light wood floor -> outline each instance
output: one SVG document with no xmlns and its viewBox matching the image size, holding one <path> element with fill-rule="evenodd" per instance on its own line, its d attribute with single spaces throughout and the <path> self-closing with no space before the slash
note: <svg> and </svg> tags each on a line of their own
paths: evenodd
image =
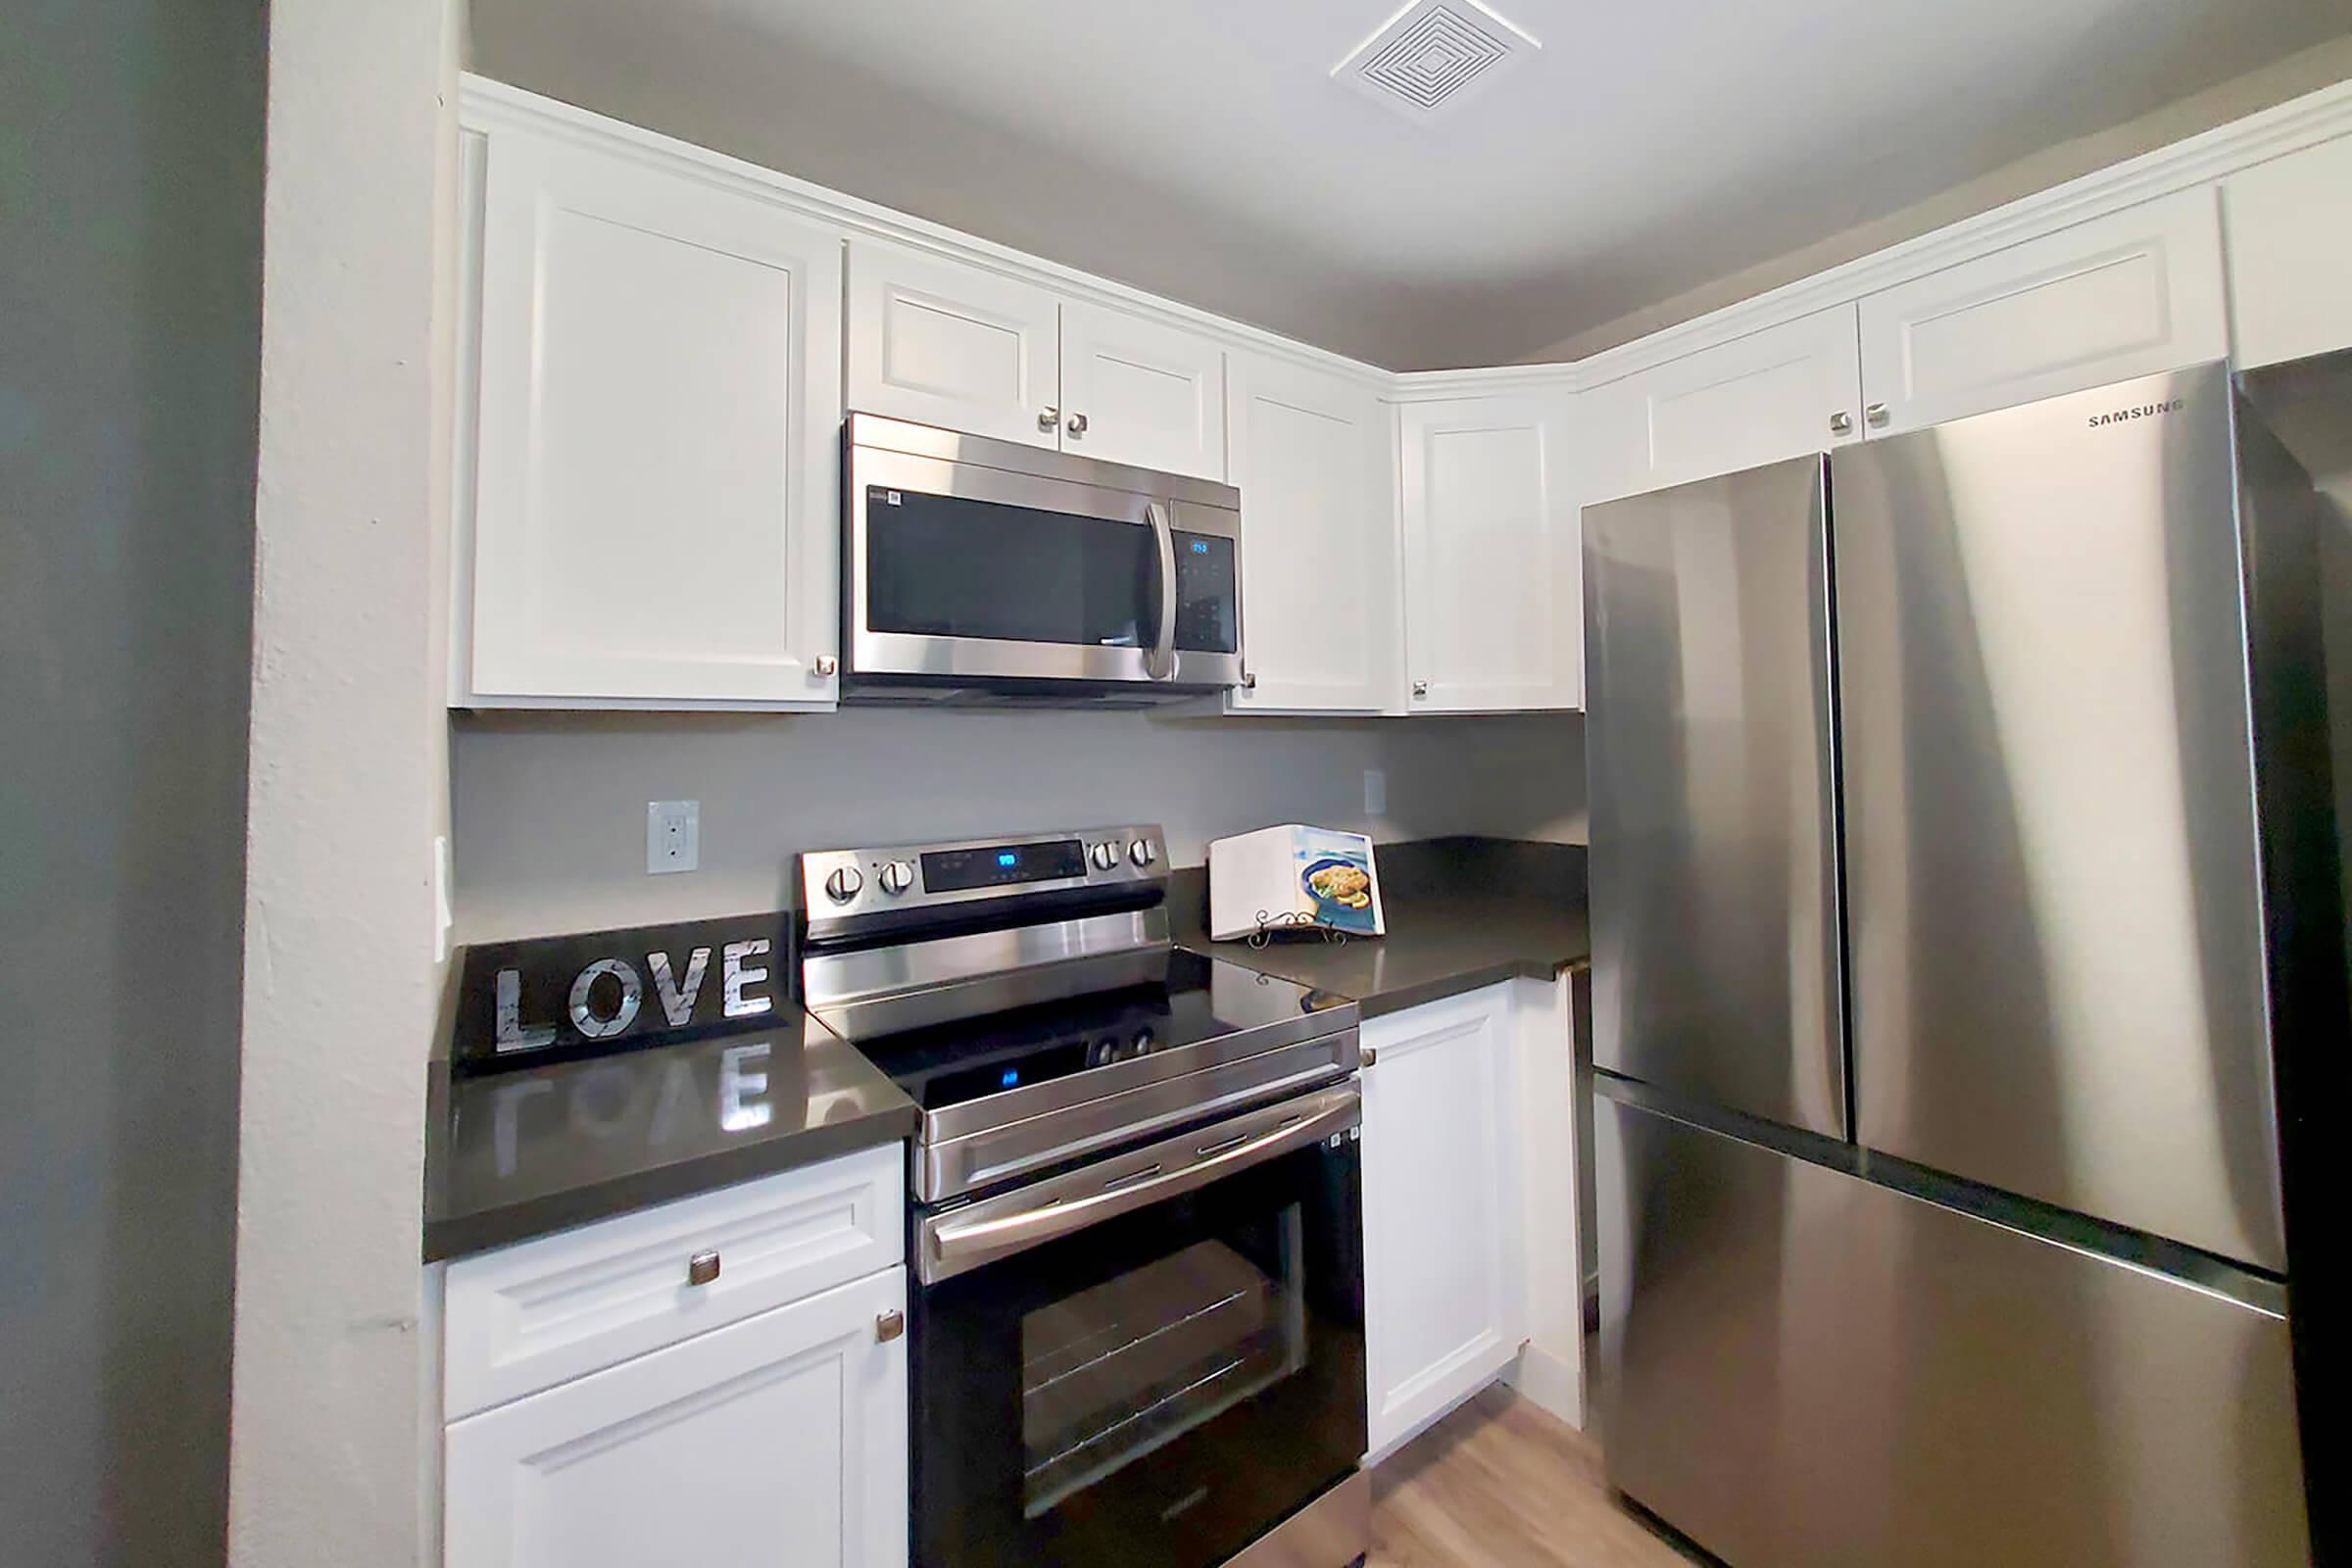
<svg viewBox="0 0 2352 1568">
<path fill-rule="evenodd" d="M 1561 1565 L 1589 1568 L 1687 1568 L 1691 1560 L 1617 1504 L 1603 1481 L 1597 1449 L 1584 1435 L 1498 1384 L 1440 1422 L 1375 1469 L 1370 1568 L 1510 1568 Z"/>
</svg>

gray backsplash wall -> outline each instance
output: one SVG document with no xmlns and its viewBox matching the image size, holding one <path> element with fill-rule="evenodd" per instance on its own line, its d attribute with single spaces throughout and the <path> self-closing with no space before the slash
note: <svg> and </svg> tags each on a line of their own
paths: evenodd
<svg viewBox="0 0 2352 1568">
<path fill-rule="evenodd" d="M 477 942 L 784 907 L 792 856 L 805 849 L 1135 821 L 1164 824 L 1174 864 L 1200 864 L 1207 839 L 1278 822 L 1300 821 L 1369 832 L 1379 842 L 1466 832 L 1582 843 L 1586 833 L 1582 717 L 1572 714 L 1358 720 L 1178 717 L 1140 712 L 972 710 L 940 712 L 869 709 L 808 716 L 547 713 L 457 714 L 453 721 L 454 897 L 458 941 Z M 673 798 L 701 802 L 700 870 L 656 876 L 645 872 L 646 803 Z M 1364 812 L 1364 770 L 1386 771 L 1389 808 L 1376 818 Z"/>
</svg>

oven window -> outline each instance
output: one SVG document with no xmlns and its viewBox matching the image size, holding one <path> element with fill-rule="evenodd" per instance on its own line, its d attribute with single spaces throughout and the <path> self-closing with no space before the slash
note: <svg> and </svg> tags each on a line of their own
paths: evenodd
<svg viewBox="0 0 2352 1568">
<path fill-rule="evenodd" d="M 867 629 L 879 632 L 1106 647 L 1149 647 L 1156 636 L 1159 569 L 1152 531 L 1137 523 L 976 500 L 869 486 L 866 493 Z"/>
<path fill-rule="evenodd" d="M 1355 1468 L 1365 1446 L 1358 1144 L 1345 1137 L 1301 1150 L 916 1291 L 911 1352 L 916 1568 L 1214 1568 Z"/>
<path fill-rule="evenodd" d="M 1233 1238 L 1201 1241 L 1128 1273 L 1024 1314 L 1022 1329 L 1023 1514 L 1032 1519 L 1302 1368 L 1307 1354 L 1302 1298 L 1299 1294 L 1300 1211 L 1296 1205 Z"/>
</svg>

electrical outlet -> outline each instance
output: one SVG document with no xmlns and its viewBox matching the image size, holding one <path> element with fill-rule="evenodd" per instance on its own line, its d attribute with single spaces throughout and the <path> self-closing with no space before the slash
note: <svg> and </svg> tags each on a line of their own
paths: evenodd
<svg viewBox="0 0 2352 1568">
<path fill-rule="evenodd" d="M 1385 769 L 1371 768 L 1363 771 L 1363 789 L 1364 814 L 1369 817 L 1379 817 L 1386 814 L 1388 808 L 1388 790 Z"/>
<path fill-rule="evenodd" d="M 697 870 L 699 863 L 699 802 L 692 801 L 648 802 L 647 832 L 647 870 L 654 874 Z"/>
</svg>

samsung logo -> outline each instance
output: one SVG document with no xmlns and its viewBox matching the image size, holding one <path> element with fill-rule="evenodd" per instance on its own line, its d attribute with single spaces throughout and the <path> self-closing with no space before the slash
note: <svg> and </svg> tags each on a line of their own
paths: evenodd
<svg viewBox="0 0 2352 1568">
<path fill-rule="evenodd" d="M 2179 411 L 2184 406 L 2184 399 L 2174 399 L 2169 401 L 2118 410 L 2091 416 L 2087 421 L 2089 426 L 2095 427 L 2163 415 Z"/>
</svg>

